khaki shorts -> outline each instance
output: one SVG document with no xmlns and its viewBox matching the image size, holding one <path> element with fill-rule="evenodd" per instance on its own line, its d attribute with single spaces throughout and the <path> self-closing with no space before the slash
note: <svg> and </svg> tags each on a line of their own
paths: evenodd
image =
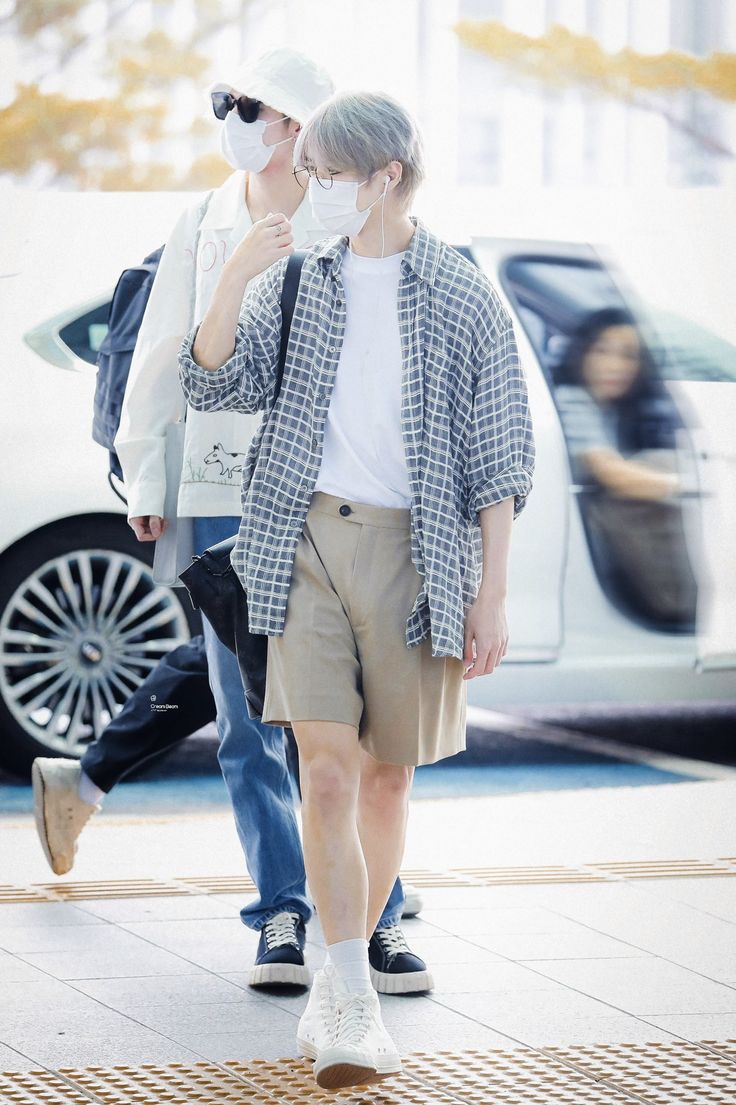
<svg viewBox="0 0 736 1105">
<path fill-rule="evenodd" d="M 283 635 L 269 635 L 263 722 L 284 725 L 300 720 L 326 720 L 346 723 L 356 727 L 361 745 L 379 761 L 416 766 L 454 755 L 466 748 L 467 682 L 463 680 L 464 661 L 453 657 L 432 657 L 429 637 L 410 649 L 406 643 L 406 622 L 423 582 L 411 559 L 410 511 L 364 504 L 321 492 L 314 492 L 296 551 L 288 597 Z"/>
</svg>

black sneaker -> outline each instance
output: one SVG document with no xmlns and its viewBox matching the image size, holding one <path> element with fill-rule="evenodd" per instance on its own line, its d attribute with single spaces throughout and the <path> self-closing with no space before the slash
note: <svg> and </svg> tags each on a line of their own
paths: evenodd
<svg viewBox="0 0 736 1105">
<path fill-rule="evenodd" d="M 402 994 L 427 991 L 432 989 L 434 985 L 432 976 L 423 960 L 411 952 L 401 929 L 397 924 L 376 929 L 369 943 L 369 958 L 371 979 L 376 990 L 381 993 L 390 994 Z"/>
<path fill-rule="evenodd" d="M 260 931 L 260 937 L 254 966 L 251 971 L 249 982 L 251 986 L 282 984 L 309 986 L 311 977 L 304 960 L 304 947 L 306 940 L 306 931 L 304 919 L 299 913 L 285 911 L 275 915 L 264 924 Z"/>
</svg>

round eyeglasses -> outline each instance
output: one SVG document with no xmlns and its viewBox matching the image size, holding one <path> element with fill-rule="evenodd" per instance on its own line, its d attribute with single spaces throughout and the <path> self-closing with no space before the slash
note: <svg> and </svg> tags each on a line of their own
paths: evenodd
<svg viewBox="0 0 736 1105">
<path fill-rule="evenodd" d="M 314 166 L 297 166 L 292 171 L 295 178 L 303 189 L 307 188 L 309 179 L 315 179 L 323 189 L 328 190 L 332 188 L 334 177 L 343 171 L 330 171 L 327 176 L 320 176 Z"/>
<path fill-rule="evenodd" d="M 243 95 L 236 97 L 226 91 L 216 91 L 210 93 L 214 115 L 220 120 L 224 120 L 232 109 L 236 108 L 239 116 L 244 123 L 251 123 L 257 121 L 262 105 L 262 101 Z"/>
</svg>

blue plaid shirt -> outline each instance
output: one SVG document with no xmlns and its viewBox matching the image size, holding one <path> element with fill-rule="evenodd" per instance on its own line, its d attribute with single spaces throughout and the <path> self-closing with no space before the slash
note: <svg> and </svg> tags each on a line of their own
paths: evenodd
<svg viewBox="0 0 736 1105">
<path fill-rule="evenodd" d="M 524 374 L 519 360 L 511 320 L 492 284 L 481 271 L 428 230 L 420 219 L 411 218 L 416 228 L 400 266 L 398 313 L 403 359 L 401 422 L 411 493 L 411 557 L 423 581 L 406 623 L 406 647 L 413 647 L 430 634 L 433 655 L 463 657 L 466 608 L 476 597 L 482 574 L 482 543 L 478 510 L 513 495 L 516 519 L 532 487 L 535 447 Z M 231 561 L 248 595 L 248 614 L 251 633 L 282 635 L 294 556 L 319 472 L 326 419 L 346 322 L 345 294 L 339 271 L 348 238 L 338 235 L 315 244 L 306 255 L 291 329 L 281 394 L 272 410 L 280 341 L 281 293 L 287 259 L 273 265 L 248 286 L 236 331 L 233 355 L 214 372 L 199 366 L 191 356 L 198 325 L 187 334 L 179 353 L 179 375 L 188 404 L 197 411 L 266 411 L 249 447 L 242 473 L 242 519 Z"/>
</svg>

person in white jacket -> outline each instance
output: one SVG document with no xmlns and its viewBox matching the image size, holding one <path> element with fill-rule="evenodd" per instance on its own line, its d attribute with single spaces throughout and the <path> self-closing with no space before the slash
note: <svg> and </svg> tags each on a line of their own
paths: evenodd
<svg viewBox="0 0 736 1105">
<path fill-rule="evenodd" d="M 167 426 L 186 417 L 183 465 L 178 496 L 178 518 L 193 518 L 195 553 L 236 533 L 240 524 L 241 465 L 262 416 L 227 412 L 201 413 L 187 407 L 179 379 L 177 355 L 184 336 L 205 314 L 224 264 L 243 237 L 275 211 L 290 219 L 294 246 L 304 248 L 325 237 L 325 231 L 313 217 L 305 192 L 293 173 L 293 145 L 303 121 L 335 89 L 327 73 L 299 51 L 279 47 L 243 64 L 231 81 L 214 84 L 209 91 L 214 112 L 222 120 L 221 149 L 234 171 L 204 205 L 200 198 L 178 218 L 164 248 L 136 342 L 115 446 L 125 475 L 129 523 L 140 541 L 157 540 L 165 528 L 166 469 L 165 448 Z M 313 912 L 308 894 L 284 729 L 248 718 L 237 661 L 203 618 L 208 677 L 217 709 L 219 755 L 248 869 L 260 894 L 241 911 L 242 922 L 261 933 L 250 985 L 309 983 L 310 975 L 304 961 L 305 926 Z M 78 836 L 105 794 L 73 761 L 36 760 L 40 777 L 42 841 L 60 871 L 71 867 Z M 423 961 L 411 953 L 398 926 L 405 903 L 404 891 L 398 878 L 374 936 L 375 986 L 390 993 L 430 989 L 433 981 Z M 124 751 L 104 748 L 125 738 L 124 726 L 99 740 L 94 762 Z"/>
<path fill-rule="evenodd" d="M 177 350 L 192 321 L 202 319 L 226 260 L 254 223 L 274 211 L 291 211 L 295 247 L 303 248 L 324 237 L 292 172 L 294 142 L 302 121 L 333 89 L 329 76 L 301 53 L 280 47 L 241 67 L 231 83 L 223 82 L 210 87 L 214 109 L 223 112 L 229 105 L 228 96 L 241 96 L 241 103 L 228 109 L 222 124 L 221 149 L 235 171 L 213 193 L 200 224 L 201 201 L 184 210 L 167 241 L 137 339 L 115 446 L 124 471 L 130 523 L 140 540 L 157 538 L 161 534 L 166 486 L 165 437 L 167 424 L 186 418 L 183 465 L 178 500 L 179 518 L 230 517 L 240 514 L 241 469 L 247 448 L 261 417 L 233 413 L 202 414 L 187 407 L 177 374 Z M 251 123 L 244 123 L 241 116 L 257 111 Z"/>
</svg>

